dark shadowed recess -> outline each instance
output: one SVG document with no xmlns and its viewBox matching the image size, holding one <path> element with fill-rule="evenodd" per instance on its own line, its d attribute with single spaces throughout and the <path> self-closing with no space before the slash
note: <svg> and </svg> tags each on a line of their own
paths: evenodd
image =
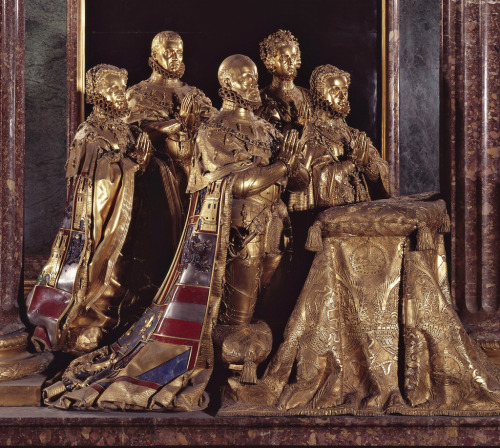
<svg viewBox="0 0 500 448">
<path fill-rule="evenodd" d="M 177 31 L 184 40 L 184 59 L 186 70 L 183 80 L 203 90 L 212 100 L 215 106 L 219 107 L 217 72 L 219 65 L 225 57 L 237 53 L 249 55 L 259 68 L 259 84 L 261 88 L 270 83 L 271 77 L 266 71 L 259 57 L 259 42 L 271 33 L 281 28 L 290 30 L 299 40 L 303 62 L 295 84 L 309 88 L 310 73 L 317 65 L 332 64 L 351 73 L 351 113 L 348 121 L 350 125 L 366 131 L 379 149 L 380 133 L 381 61 L 380 26 L 381 0 L 311 0 L 305 1 L 283 0 L 254 0 L 250 2 L 237 2 L 233 0 L 176 1 L 166 0 L 87 0 L 86 5 L 86 69 L 101 62 L 112 64 L 129 70 L 129 86 L 147 78 L 151 72 L 147 64 L 152 36 L 163 30 Z"/>
</svg>

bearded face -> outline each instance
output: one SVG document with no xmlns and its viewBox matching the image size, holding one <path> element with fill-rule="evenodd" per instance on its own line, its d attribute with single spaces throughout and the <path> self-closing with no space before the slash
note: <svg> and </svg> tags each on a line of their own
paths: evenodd
<svg viewBox="0 0 500 448">
<path fill-rule="evenodd" d="M 326 103 L 330 106 L 330 110 L 335 114 L 342 117 L 346 117 L 350 111 L 350 105 L 348 99 L 348 93 L 349 81 L 343 76 L 332 75 L 331 77 L 326 78 L 320 91 L 321 96 Z"/>
<path fill-rule="evenodd" d="M 252 102 L 260 102 L 261 100 L 257 81 L 258 77 L 257 69 L 254 63 L 250 61 L 248 62 L 244 61 L 241 65 L 236 66 L 232 68 L 232 75 L 228 81 L 229 83 L 228 87 L 243 98 L 244 100 Z"/>
</svg>

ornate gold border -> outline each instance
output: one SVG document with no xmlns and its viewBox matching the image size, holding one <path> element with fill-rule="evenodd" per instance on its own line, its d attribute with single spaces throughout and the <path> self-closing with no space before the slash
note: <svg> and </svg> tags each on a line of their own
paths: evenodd
<svg viewBox="0 0 500 448">
<path fill-rule="evenodd" d="M 380 151 L 383 159 L 387 161 L 387 82 L 387 17 L 386 2 L 385 0 L 381 0 L 381 73 L 381 140 L 380 138 L 381 145 Z"/>
<path fill-rule="evenodd" d="M 81 123 L 84 119 L 85 113 L 85 37 L 86 15 L 86 0 L 79 0 L 78 21 L 77 57 L 77 90 L 80 100 L 79 120 Z"/>
<path fill-rule="evenodd" d="M 83 121 L 85 100 L 84 102 L 85 57 L 85 8 L 86 4 L 85 0 L 67 0 L 67 147 L 68 149 L 73 139 L 79 124 Z"/>
</svg>

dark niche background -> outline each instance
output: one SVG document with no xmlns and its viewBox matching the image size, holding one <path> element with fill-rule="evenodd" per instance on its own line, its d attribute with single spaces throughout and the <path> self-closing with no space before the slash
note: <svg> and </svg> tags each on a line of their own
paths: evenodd
<svg viewBox="0 0 500 448">
<path fill-rule="evenodd" d="M 185 42 L 186 82 L 204 89 L 218 107 L 216 74 L 218 66 L 224 57 L 237 52 L 247 54 L 258 64 L 261 88 L 271 81 L 258 57 L 258 42 L 279 28 L 290 29 L 300 41 L 303 62 L 296 84 L 307 87 L 311 71 L 317 65 L 331 63 L 352 73 L 350 124 L 366 131 L 378 143 L 379 124 L 375 124 L 372 132 L 367 124 L 377 113 L 376 102 L 368 103 L 377 90 L 377 79 L 357 70 L 366 59 L 379 60 L 380 43 L 369 35 L 378 31 L 379 19 L 360 19 L 360 25 L 367 33 L 363 39 L 347 27 L 346 21 L 364 4 L 362 0 L 276 1 L 243 3 L 230 1 L 184 1 L 186 9 L 179 15 L 176 10 L 181 7 L 179 1 L 159 0 L 167 11 L 160 14 L 145 7 L 148 1 L 86 0 L 87 19 L 101 17 L 97 11 L 100 7 L 114 5 L 110 12 L 113 19 L 94 32 L 93 54 L 98 57 L 100 47 L 110 47 L 113 59 L 97 60 L 122 66 L 130 71 L 129 86 L 149 76 L 147 62 L 152 36 L 163 29 L 172 29 L 180 33 Z M 66 158 L 66 0 L 30 0 L 25 2 L 26 12 L 26 162 L 25 255 L 47 255 L 63 214 L 66 192 L 64 169 Z M 439 189 L 439 157 L 438 134 L 439 112 L 439 32 L 440 2 L 436 0 L 400 0 L 400 171 L 401 194 L 407 194 Z M 142 16 L 150 28 L 140 31 L 134 24 Z M 190 28 L 195 16 L 201 28 Z M 133 49 L 129 41 L 142 42 L 137 48 Z M 131 24 L 124 21 L 126 14 L 133 19 Z M 360 93 L 364 90 L 372 92 L 370 97 Z"/>
<path fill-rule="evenodd" d="M 259 57 L 259 42 L 278 29 L 290 30 L 299 41 L 303 62 L 295 84 L 308 88 L 310 74 L 316 66 L 329 63 L 351 73 L 351 113 L 348 119 L 350 125 L 365 130 L 379 148 L 380 118 L 380 76 L 381 44 L 379 37 L 381 0 L 332 1 L 324 0 L 254 0 L 250 2 L 236 2 L 232 0 L 192 1 L 136 0 L 107 0 L 103 2 L 88 1 L 86 16 L 86 69 L 103 62 L 126 68 L 129 73 L 129 86 L 149 77 L 151 71 L 147 63 L 153 36 L 163 30 L 173 30 L 180 34 L 184 42 L 185 82 L 202 89 L 211 99 L 215 107 L 219 107 L 217 72 L 220 64 L 227 56 L 238 53 L 247 55 L 257 64 L 261 89 L 272 81 Z"/>
</svg>

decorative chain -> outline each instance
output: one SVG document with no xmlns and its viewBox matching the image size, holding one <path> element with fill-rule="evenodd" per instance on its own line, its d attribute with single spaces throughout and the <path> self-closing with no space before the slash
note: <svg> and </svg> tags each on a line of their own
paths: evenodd
<svg viewBox="0 0 500 448">
<path fill-rule="evenodd" d="M 252 139 L 247 135 L 237 130 L 230 128 L 219 123 L 214 123 L 209 120 L 201 125 L 201 128 L 212 129 L 218 131 L 227 133 L 240 140 L 246 143 L 266 149 L 270 150 L 274 154 L 276 150 L 279 145 L 278 140 L 274 139 L 271 143 L 267 143 L 259 140 Z"/>
</svg>

